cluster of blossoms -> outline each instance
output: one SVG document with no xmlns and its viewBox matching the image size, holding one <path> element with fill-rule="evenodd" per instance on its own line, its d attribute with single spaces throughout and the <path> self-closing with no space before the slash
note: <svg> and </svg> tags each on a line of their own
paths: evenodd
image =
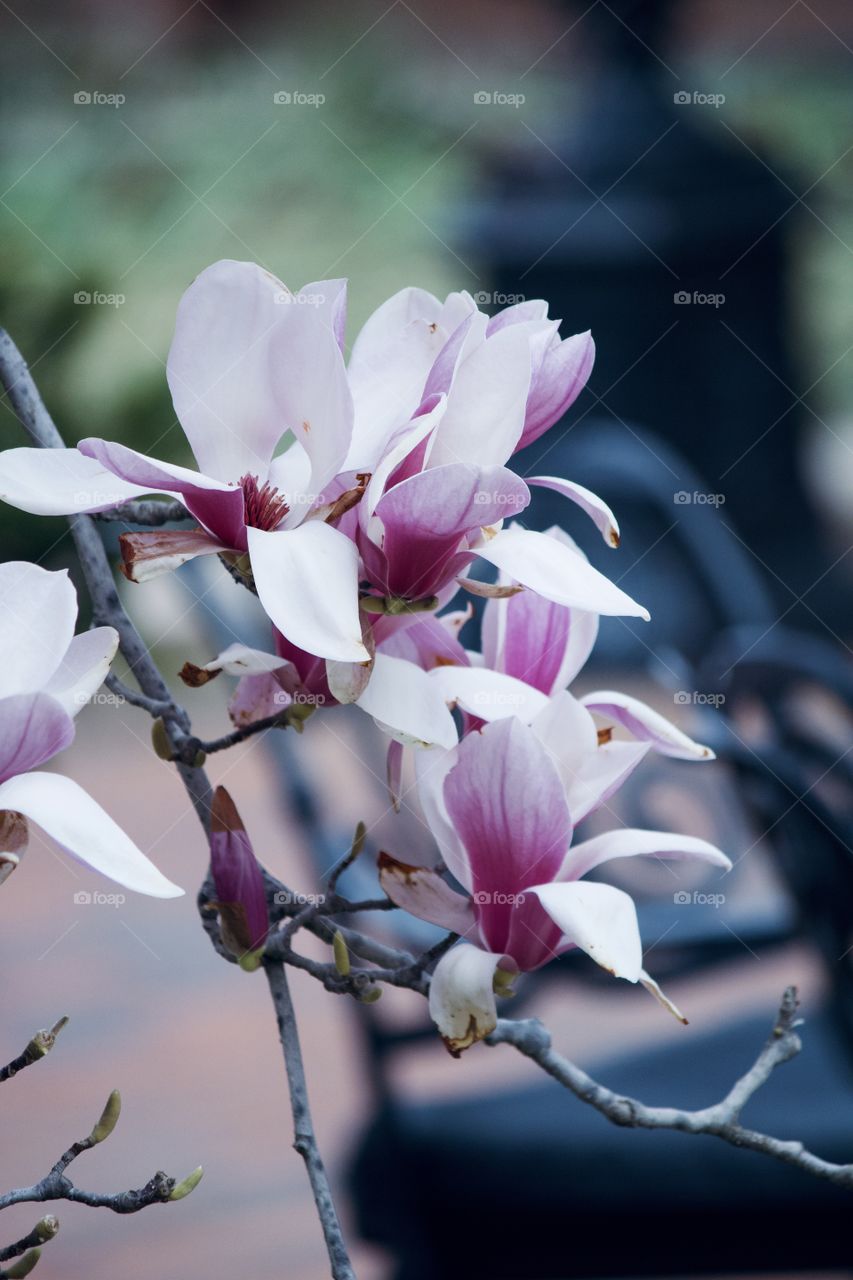
<svg viewBox="0 0 853 1280">
<path fill-rule="evenodd" d="M 236 725 L 246 725 L 296 705 L 359 704 L 389 737 L 389 783 L 397 794 L 404 751 L 413 750 L 420 803 L 449 874 L 382 858 L 379 877 L 396 904 L 462 936 L 438 964 L 431 986 L 431 1012 L 450 1048 L 457 1052 L 494 1028 L 496 998 L 518 973 L 577 946 L 613 973 L 662 994 L 643 969 L 634 904 L 623 891 L 581 877 L 606 859 L 642 854 L 730 865 L 719 849 L 691 837 L 622 829 L 572 845 L 573 828 L 608 800 L 650 749 L 692 760 L 712 755 L 644 704 L 611 690 L 576 699 L 567 689 L 595 644 L 599 615 L 647 616 L 646 611 L 592 566 L 564 532 L 534 533 L 518 521 L 537 485 L 558 491 L 588 514 L 609 546 L 618 546 L 618 527 L 607 505 L 584 487 L 554 476 L 521 477 L 509 466 L 515 454 L 552 426 L 572 404 L 589 376 L 595 351 L 589 333 L 561 339 L 544 302 L 523 302 L 489 318 L 464 292 L 440 301 L 418 288 L 397 293 L 369 318 L 344 361 L 345 281 L 313 282 L 294 294 L 257 265 L 224 261 L 203 272 L 181 300 L 167 370 L 175 408 L 199 470 L 154 460 L 118 443 L 91 438 L 68 450 L 12 449 L 0 455 L 0 497 L 26 511 L 49 515 L 102 511 L 133 498 L 162 493 L 182 502 L 198 527 L 128 533 L 121 538 L 124 574 L 135 583 L 174 569 L 196 556 L 215 554 L 256 593 L 272 627 L 270 652 L 235 644 L 202 666 L 186 664 L 185 679 L 199 685 L 223 671 L 241 678 L 229 707 Z M 30 651 L 25 682 L 8 690 L 49 701 L 8 721 L 12 773 L 22 775 L 71 740 L 60 693 L 97 688 L 115 649 L 115 634 L 98 627 L 46 664 Z M 266 936 L 262 878 L 254 872 L 251 846 L 229 796 L 217 792 L 211 845 L 220 898 L 232 907 L 229 927 L 236 949 L 255 955 Z M 54 775 L 31 775 L 0 783 L 0 808 L 28 814 L 69 848 L 125 885 L 161 895 L 176 891 L 121 834 L 97 857 L 41 818 L 29 793 Z M 485 599 L 481 654 L 467 652 L 458 638 L 470 611 L 443 612 L 461 588 Z M 0 593 L 8 610 L 37 595 L 25 573 L 66 580 L 28 566 L 7 566 Z M 494 585 L 468 575 L 478 559 L 498 569 Z"/>
</svg>

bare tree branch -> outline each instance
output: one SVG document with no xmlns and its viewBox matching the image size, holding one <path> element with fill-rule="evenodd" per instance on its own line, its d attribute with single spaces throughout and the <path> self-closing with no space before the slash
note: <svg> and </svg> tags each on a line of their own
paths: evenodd
<svg viewBox="0 0 853 1280">
<path fill-rule="evenodd" d="M 54 1215 L 50 1214 L 42 1217 L 32 1230 L 23 1238 L 11 1245 L 0 1250 L 0 1262 L 6 1262 L 25 1253 L 30 1249 L 36 1249 L 54 1237 L 59 1231 L 59 1221 Z"/>
<path fill-rule="evenodd" d="M 192 518 L 182 503 L 172 500 L 148 499 L 129 501 L 110 509 L 96 514 L 95 519 L 107 522 L 118 522 L 155 527 Z"/>
<path fill-rule="evenodd" d="M 688 1133 L 713 1135 L 735 1146 L 763 1153 L 840 1186 L 853 1189 L 853 1164 L 840 1165 L 826 1161 L 806 1150 L 801 1142 L 780 1139 L 751 1130 L 740 1124 L 740 1113 L 747 1102 L 769 1078 L 775 1068 L 797 1055 L 802 1047 L 796 1028 L 802 1023 L 796 1016 L 798 1005 L 796 988 L 790 987 L 785 991 L 777 1018 L 767 1041 L 752 1067 L 736 1082 L 724 1099 L 709 1107 L 694 1111 L 648 1106 L 637 1100 L 614 1092 L 597 1082 L 576 1065 L 553 1050 L 549 1032 L 538 1020 L 512 1021 L 501 1019 L 487 1042 L 492 1045 L 511 1044 L 584 1102 L 594 1107 L 615 1124 L 632 1128 L 669 1129 Z"/>
<path fill-rule="evenodd" d="M 294 1130 L 294 1147 L 304 1160 L 321 1223 L 330 1263 L 333 1280 L 355 1280 L 355 1274 L 347 1252 L 324 1165 L 317 1145 L 309 1103 L 297 1026 L 284 964 L 266 963 L 265 970 L 276 1013 L 289 1087 Z"/>
</svg>

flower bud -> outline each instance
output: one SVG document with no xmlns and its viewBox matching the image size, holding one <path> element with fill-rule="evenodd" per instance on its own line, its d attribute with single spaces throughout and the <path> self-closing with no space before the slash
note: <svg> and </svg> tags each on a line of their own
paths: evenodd
<svg viewBox="0 0 853 1280">
<path fill-rule="evenodd" d="M 45 1241 L 53 1238 L 58 1233 L 60 1225 L 58 1218 L 55 1215 L 49 1214 L 40 1219 L 34 1229 L 40 1240 Z"/>
<path fill-rule="evenodd" d="M 0 885 L 10 876 L 17 866 L 26 849 L 28 840 L 28 828 L 26 818 L 20 813 L 10 810 L 1 810 L 0 815 Z"/>
<path fill-rule="evenodd" d="M 235 805 L 227 791 L 219 786 L 213 798 L 210 838 L 211 871 L 214 882 L 220 919 L 220 933 L 224 945 L 240 962 L 242 967 L 250 971 L 259 967 L 269 928 L 269 920 L 263 874 Z"/>
<path fill-rule="evenodd" d="M 173 759 L 173 749 L 164 720 L 160 716 L 152 721 L 151 736 L 152 745 L 156 755 L 162 760 L 169 761 Z"/>
<path fill-rule="evenodd" d="M 203 1168 L 199 1166 L 185 1178 L 180 1182 L 176 1184 L 169 1197 L 169 1201 L 177 1201 L 182 1199 L 189 1195 L 195 1188 L 201 1180 L 203 1176 Z"/>
<path fill-rule="evenodd" d="M 348 948 L 342 933 L 339 930 L 334 933 L 333 944 L 334 959 L 337 972 L 342 976 L 347 976 L 350 972 L 350 960 Z"/>
<path fill-rule="evenodd" d="M 115 1128 L 119 1118 L 121 1107 L 121 1100 L 120 1093 L 116 1090 L 112 1090 L 99 1120 L 91 1132 L 90 1141 L 96 1145 L 104 1141 L 111 1135 Z"/>
<path fill-rule="evenodd" d="M 32 1272 L 39 1260 L 41 1253 L 40 1248 L 36 1248 L 29 1251 L 17 1260 L 9 1267 L 5 1269 L 5 1275 L 11 1280 L 19 1280 Z"/>
</svg>

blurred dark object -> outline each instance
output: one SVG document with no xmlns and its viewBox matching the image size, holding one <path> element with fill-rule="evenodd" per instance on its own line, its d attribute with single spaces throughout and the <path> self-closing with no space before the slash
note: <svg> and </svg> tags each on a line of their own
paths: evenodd
<svg viewBox="0 0 853 1280">
<path fill-rule="evenodd" d="M 679 96 L 726 86 L 687 84 L 666 66 L 669 3 L 594 5 L 577 26 L 583 47 L 583 74 L 573 65 L 565 69 L 566 98 L 551 133 L 539 139 L 530 132 L 523 154 L 495 156 L 482 200 L 468 209 L 462 235 L 486 265 L 498 294 L 548 298 L 552 314 L 564 317 L 564 332 L 591 329 L 599 341 L 590 390 L 616 422 L 647 421 L 685 456 L 723 498 L 743 538 L 758 558 L 799 595 L 812 586 L 823 564 L 818 520 L 800 477 L 799 446 L 802 412 L 794 388 L 804 384 L 790 348 L 788 235 L 796 215 L 794 198 L 749 141 L 750 151 L 728 130 L 724 108 L 679 102 Z M 520 457 L 531 473 L 573 474 L 573 427 L 557 428 Z M 588 392 L 569 415 L 571 425 L 593 406 Z M 817 611 L 836 608 L 829 590 Z M 809 628 L 815 620 L 803 609 L 796 620 Z M 687 489 L 680 476 L 672 476 L 672 491 Z M 724 297 L 718 306 L 701 298 Z"/>
<path fill-rule="evenodd" d="M 373 1017 L 366 1026 L 372 1078 L 378 1081 L 379 1106 L 354 1157 L 350 1182 L 361 1233 L 392 1251 L 398 1266 L 394 1280 L 436 1280 L 452 1271 L 479 1280 L 566 1280 L 570 1278 L 849 1270 L 849 1193 L 761 1157 L 684 1135 L 618 1131 L 549 1082 L 478 1099 L 418 1102 L 397 1095 L 390 1083 L 390 1057 L 424 1030 L 388 1031 Z M 787 905 L 750 904 L 743 915 L 674 930 L 676 906 L 646 905 L 639 910 L 643 938 L 655 942 L 655 973 L 667 986 L 684 974 L 712 971 L 738 955 L 764 956 L 796 939 L 806 940 L 820 954 L 829 983 L 825 1005 L 808 1019 L 803 1053 L 754 1098 L 744 1119 L 755 1128 L 801 1140 L 824 1158 L 846 1163 L 853 1149 L 853 971 L 850 954 L 853 892 L 853 775 L 848 758 L 853 709 L 853 675 L 834 647 L 810 635 L 779 627 L 767 604 L 766 586 L 715 509 L 708 507 L 699 530 L 688 527 L 673 544 L 666 589 L 675 600 L 689 583 L 718 641 L 679 659 L 672 636 L 667 650 L 689 687 L 723 689 L 724 717 L 709 711 L 700 733 L 727 766 L 728 785 L 717 795 L 722 843 L 734 853 L 766 845 L 787 892 Z M 655 1102 L 699 1108 L 721 1097 L 751 1061 L 770 1028 L 768 1015 L 741 1019 L 679 1046 L 635 1053 L 592 1070 L 611 1086 Z M 571 955 L 528 982 L 561 981 L 567 973 L 594 983 L 603 981 L 593 966 L 573 965 Z M 644 780 L 635 793 L 629 825 L 643 825 Z M 638 484 L 651 519 L 659 498 L 653 483 Z M 611 452 L 612 481 L 629 461 Z M 663 609 L 659 644 L 665 646 L 668 611 Z"/>
</svg>

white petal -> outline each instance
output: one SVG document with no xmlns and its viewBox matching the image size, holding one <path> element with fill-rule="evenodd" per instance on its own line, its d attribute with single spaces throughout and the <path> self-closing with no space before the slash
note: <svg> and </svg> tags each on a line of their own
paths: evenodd
<svg viewBox="0 0 853 1280">
<path fill-rule="evenodd" d="M 607 690 L 593 692 L 584 696 L 581 701 L 590 711 L 625 727 L 637 740 L 649 742 L 656 750 L 668 756 L 690 760 L 710 760 L 715 758 L 714 752 L 708 747 L 693 740 L 651 707 L 639 700 L 621 692 Z"/>
<path fill-rule="evenodd" d="M 286 291 L 280 281 L 253 263 L 222 260 L 205 269 L 185 292 L 178 307 L 174 338 L 168 355 L 167 375 L 176 413 L 188 438 L 201 471 L 217 479 L 236 481 L 246 472 L 260 474 L 263 479 L 274 450 L 285 429 L 274 395 L 273 374 L 277 358 L 283 354 L 282 330 L 298 320 L 297 309 L 277 303 Z"/>
<path fill-rule="evenodd" d="M 46 449 L 21 447 L 0 452 L 0 499 L 21 510 L 38 515 L 60 515 L 104 510 L 151 491 L 121 479 L 106 470 L 98 460 L 83 455 L 76 449 Z"/>
<path fill-rule="evenodd" d="M 65 570 L 52 572 L 25 561 L 9 561 L 0 565 L 0 697 L 23 692 L 34 692 L 43 688 L 59 666 L 72 640 L 77 613 L 76 592 Z"/>
<path fill-rule="evenodd" d="M 288 665 L 288 660 L 269 653 L 236 642 L 226 647 L 216 658 L 203 665 L 202 670 L 213 673 L 223 671 L 230 675 L 240 677 L 247 675 L 265 674 Z"/>
<path fill-rule="evenodd" d="M 443 1038 L 448 1049 L 454 1056 L 490 1034 L 496 1028 L 497 1016 L 494 982 L 495 973 L 499 966 L 513 973 L 515 967 L 510 957 L 484 951 L 467 943 L 459 943 L 441 958 L 432 976 L 429 993 L 429 1011 Z"/>
<path fill-rule="evenodd" d="M 458 706 L 472 715 L 488 722 L 514 716 L 528 724 L 548 706 L 547 695 L 520 680 L 502 673 L 479 667 L 441 666 L 430 671 L 429 678 L 439 687 L 446 702 Z"/>
<path fill-rule="evenodd" d="M 592 519 L 608 546 L 615 548 L 619 546 L 620 538 L 618 523 L 609 506 L 597 495 L 583 486 L 558 477 L 537 476 L 525 478 L 528 485 L 543 487 L 556 491 L 575 503 Z"/>
<path fill-rule="evenodd" d="M 546 912 L 563 932 L 566 940 L 572 942 L 613 975 L 636 983 L 642 971 L 642 948 L 634 903 L 628 894 L 612 886 L 591 882 L 572 882 L 541 885 L 524 891 L 538 896 Z"/>
<path fill-rule="evenodd" d="M 296 528 L 282 531 L 247 530 L 252 570 L 261 603 L 268 616 L 281 633 L 296 646 L 311 654 L 344 662 L 370 660 L 361 638 L 361 620 L 358 602 L 358 554 L 354 544 L 344 535 L 321 521 L 310 521 Z"/>
<path fill-rule="evenodd" d="M 529 338 L 526 333 L 511 325 L 478 344 L 467 357 L 463 354 L 448 392 L 448 405 L 431 444 L 428 463 L 431 467 L 462 461 L 478 466 L 503 465 L 513 452 L 523 429 L 531 366 Z"/>
<path fill-rule="evenodd" d="M 475 549 L 477 555 L 493 564 L 514 580 L 555 602 L 604 615 L 649 617 L 648 611 L 634 601 L 571 549 L 545 534 L 510 525 Z"/>
<path fill-rule="evenodd" d="M 167 879 L 92 798 L 73 781 L 58 774 L 35 772 L 13 778 L 0 785 L 0 809 L 12 809 L 22 813 L 82 862 L 129 889 L 158 898 L 180 897 L 184 891 Z"/>
<path fill-rule="evenodd" d="M 446 705 L 440 689 L 422 669 L 405 660 L 380 653 L 376 655 L 373 672 L 366 688 L 355 703 L 370 715 L 397 740 L 409 744 L 450 748 L 456 745 L 458 738 L 455 723 Z"/>
<path fill-rule="evenodd" d="M 731 870 L 732 862 L 720 849 L 703 839 L 674 833 L 628 828 L 621 828 L 606 832 L 573 846 L 568 852 L 560 874 L 578 878 L 606 861 L 619 857 L 651 856 L 666 860 L 697 860 L 727 870 Z"/>
<path fill-rule="evenodd" d="M 418 796 L 427 824 L 438 846 L 445 864 L 457 880 L 469 893 L 473 891 L 473 878 L 466 851 L 449 816 L 444 797 L 444 784 L 449 772 L 457 764 L 458 756 L 456 749 L 445 751 L 415 752 L 414 762 Z"/>
<path fill-rule="evenodd" d="M 118 647 L 119 635 L 112 627 L 102 626 L 74 636 L 58 668 L 44 687 L 44 692 L 51 694 L 64 708 L 71 717 L 76 716 L 102 684 L 107 674 Z"/>
</svg>

